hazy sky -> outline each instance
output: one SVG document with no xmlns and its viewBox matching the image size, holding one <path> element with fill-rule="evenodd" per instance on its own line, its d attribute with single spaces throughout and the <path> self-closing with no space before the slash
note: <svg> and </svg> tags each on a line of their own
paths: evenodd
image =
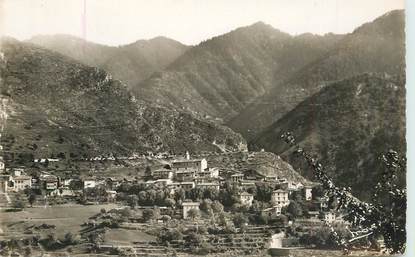
<svg viewBox="0 0 415 257">
<path fill-rule="evenodd" d="M 160 35 L 172 38 L 187 44 L 196 44 L 203 40 L 222 34 L 241 26 L 246 26 L 258 21 L 262 21 L 291 34 L 298 34 L 306 32 L 321 34 L 329 32 L 340 33 L 348 33 L 358 26 L 394 9 L 404 9 L 404 0 L 0 0 L 0 32 L 21 40 L 26 39 L 38 34 L 54 34 L 58 33 L 69 34 L 85 38 L 90 41 L 111 45 L 119 45 L 133 42 L 139 39 L 149 39 Z"/>
</svg>

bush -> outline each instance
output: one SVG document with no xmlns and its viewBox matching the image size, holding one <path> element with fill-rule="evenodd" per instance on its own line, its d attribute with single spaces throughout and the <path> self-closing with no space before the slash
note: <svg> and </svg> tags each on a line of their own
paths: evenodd
<svg viewBox="0 0 415 257">
<path fill-rule="evenodd" d="M 206 255 L 212 252 L 213 252 L 214 248 L 212 245 L 206 242 L 202 242 L 204 243 L 201 243 L 200 247 L 195 249 L 193 252 L 196 254 L 201 255 Z"/>
<path fill-rule="evenodd" d="M 236 227 L 241 228 L 245 227 L 246 223 L 248 223 L 248 219 L 245 215 L 241 213 L 238 213 L 233 216 L 232 220 Z"/>
</svg>

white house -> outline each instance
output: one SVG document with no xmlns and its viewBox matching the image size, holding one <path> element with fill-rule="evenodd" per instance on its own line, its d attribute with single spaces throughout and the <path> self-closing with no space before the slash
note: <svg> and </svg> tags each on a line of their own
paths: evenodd
<svg viewBox="0 0 415 257">
<path fill-rule="evenodd" d="M 214 189 L 219 190 L 220 188 L 220 187 L 219 183 L 213 182 L 206 182 L 208 183 L 204 183 L 196 184 L 197 189 L 198 188 L 205 189 Z"/>
<path fill-rule="evenodd" d="M 243 180 L 244 178 L 244 174 L 239 173 L 231 175 L 231 181 L 234 182 L 238 182 Z"/>
<path fill-rule="evenodd" d="M 333 212 L 325 212 L 324 215 L 324 220 L 330 223 L 334 222 L 336 219 L 336 214 Z"/>
<path fill-rule="evenodd" d="M 172 163 L 172 169 L 175 171 L 185 171 L 192 170 L 197 172 L 201 172 L 207 169 L 207 163 L 206 159 L 202 158 L 204 159 L 200 159 L 188 160 L 189 159 L 183 160 L 177 160 Z"/>
<path fill-rule="evenodd" d="M 5 168 L 5 164 L 4 163 L 3 158 L 4 157 L 0 156 L 0 173 L 3 173 Z"/>
<path fill-rule="evenodd" d="M 183 212 L 183 219 L 187 219 L 188 217 L 188 212 L 192 209 L 193 209 L 199 210 L 199 206 L 201 204 L 198 202 L 184 202 L 183 204 L 182 202 Z"/>
<path fill-rule="evenodd" d="M 12 177 L 11 182 L 12 180 L 13 186 L 13 188 L 8 188 L 16 192 L 19 191 L 21 191 L 27 188 L 31 188 L 32 176 L 20 175 L 18 176 Z"/>
<path fill-rule="evenodd" d="M 251 206 L 254 199 L 254 196 L 252 194 L 245 192 L 243 192 L 239 194 L 239 197 L 241 204 L 248 206 Z"/>
<path fill-rule="evenodd" d="M 92 188 L 96 187 L 96 181 L 93 179 L 86 179 L 83 181 L 84 185 L 84 189 L 88 188 Z"/>
<path fill-rule="evenodd" d="M 304 197 L 306 201 L 311 201 L 312 199 L 312 187 L 308 186 L 306 186 L 302 189 L 304 190 Z"/>
<path fill-rule="evenodd" d="M 281 213 L 282 207 L 279 205 L 275 205 L 275 206 L 262 210 L 262 213 L 268 216 L 268 217 L 272 217 L 276 216 L 281 215 Z"/>
<path fill-rule="evenodd" d="M 276 190 L 275 190 L 272 192 L 271 201 L 273 204 L 283 206 L 288 206 L 290 202 L 288 197 L 289 193 L 289 191 L 280 189 Z"/>
</svg>

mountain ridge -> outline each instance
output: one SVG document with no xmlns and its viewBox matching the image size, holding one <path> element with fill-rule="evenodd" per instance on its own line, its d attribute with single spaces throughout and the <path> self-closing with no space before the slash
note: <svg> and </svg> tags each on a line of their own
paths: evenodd
<svg viewBox="0 0 415 257">
<path fill-rule="evenodd" d="M 115 46 L 109 46 L 85 40 L 71 35 L 62 34 L 42 35 L 35 36 L 25 42 L 30 42 L 60 53 L 64 55 L 72 58 L 84 64 L 101 68 L 112 74 L 114 78 L 119 79 L 131 87 L 150 76 L 154 72 L 164 69 L 168 65 L 187 50 L 189 47 L 179 42 L 169 38 L 160 36 L 147 40 L 139 40 L 125 45 Z"/>
<path fill-rule="evenodd" d="M 323 53 L 342 36 L 338 35 L 314 36 L 314 40 L 307 41 L 302 37 L 294 37 L 271 26 L 260 22 L 249 26 L 238 28 L 230 32 L 202 42 L 187 51 L 168 66 L 164 71 L 154 74 L 136 87 L 136 94 L 138 98 L 142 97 L 169 107 L 185 110 L 205 116 L 226 120 L 234 116 L 255 98 L 266 92 L 273 84 L 275 80 L 283 80 L 299 66 L 309 62 Z M 291 47 L 291 51 L 286 50 Z"/>
<path fill-rule="evenodd" d="M 10 153 L 7 157 L 13 159 L 44 157 L 52 154 L 64 156 L 65 158 L 88 157 L 104 154 L 126 155 L 150 151 L 197 152 L 210 151 L 219 152 L 217 144 L 230 151 L 245 150 L 246 142 L 241 136 L 230 129 L 210 122 L 199 120 L 186 113 L 182 113 L 140 101 L 131 94 L 126 85 L 117 80 L 112 79 L 111 75 L 99 68 L 87 66 L 63 55 L 32 44 L 9 39 L 1 39 L 2 58 L 0 70 L 1 74 L 1 97 L 6 103 L 8 117 L 1 140 L 6 152 Z"/>
<path fill-rule="evenodd" d="M 366 72 L 385 72 L 391 75 L 399 74 L 405 70 L 405 52 L 404 11 L 397 10 L 381 16 L 371 22 L 361 25 L 351 33 L 343 37 L 335 46 L 320 57 L 302 67 L 286 80 L 276 84 L 267 92 L 263 96 L 259 97 L 226 124 L 232 128 L 242 134 L 249 140 L 262 130 L 280 118 L 307 97 L 317 92 L 330 82 L 339 80 Z"/>
</svg>

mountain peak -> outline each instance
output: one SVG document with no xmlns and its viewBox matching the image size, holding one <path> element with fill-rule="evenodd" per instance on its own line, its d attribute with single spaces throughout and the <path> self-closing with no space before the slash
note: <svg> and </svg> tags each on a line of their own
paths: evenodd
<svg viewBox="0 0 415 257">
<path fill-rule="evenodd" d="M 405 18 L 405 14 L 404 10 L 394 10 L 390 11 L 370 22 L 366 23 L 355 29 L 353 33 L 371 34 L 378 33 L 392 33 L 398 36 L 404 36 Z"/>
<path fill-rule="evenodd" d="M 259 31 L 277 31 L 281 32 L 280 31 L 269 24 L 266 23 L 262 21 L 259 21 L 245 27 L 241 27 L 241 29 L 247 29 Z"/>
</svg>

